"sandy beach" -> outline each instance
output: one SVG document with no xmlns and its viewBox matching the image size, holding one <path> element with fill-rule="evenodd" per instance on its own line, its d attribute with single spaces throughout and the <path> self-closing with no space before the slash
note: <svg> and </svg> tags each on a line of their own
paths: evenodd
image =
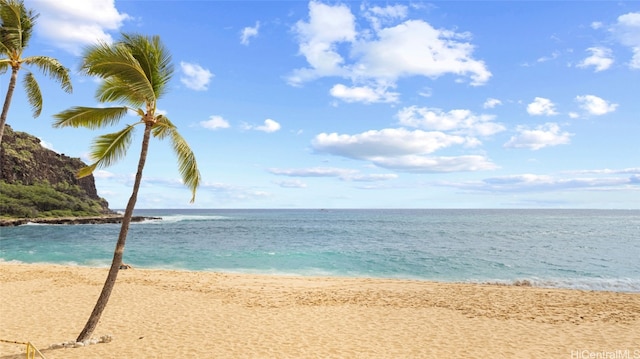
<svg viewBox="0 0 640 359">
<path fill-rule="evenodd" d="M 456 357 L 529 358 L 583 358 L 610 353 L 627 353 L 629 358 L 640 357 L 640 294 L 567 290 L 495 285 L 453 284 L 400 280 L 270 276 L 134 269 L 122 270 L 108 306 L 93 337 L 112 335 L 113 342 L 78 348 L 49 349 L 52 344 L 73 340 L 82 328 L 100 291 L 108 269 L 2 263 L 0 267 L 0 340 L 32 341 L 47 358 L 406 358 Z M 25 346 L 0 342 L 0 359 L 24 358 Z"/>
</svg>

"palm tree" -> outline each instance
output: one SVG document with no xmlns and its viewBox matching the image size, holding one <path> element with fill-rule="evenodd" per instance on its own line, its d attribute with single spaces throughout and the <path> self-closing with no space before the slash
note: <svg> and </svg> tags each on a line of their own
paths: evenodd
<svg viewBox="0 0 640 359">
<path fill-rule="evenodd" d="M 2 142 L 2 138 L 9 108 L 16 84 L 19 70 L 25 65 L 33 65 L 46 75 L 60 83 L 63 90 L 69 93 L 73 92 L 68 69 L 61 65 L 56 59 L 45 56 L 36 56 L 22 57 L 23 51 L 28 45 L 38 15 L 31 10 L 25 8 L 22 0 L 0 0 L 0 19 L 1 23 L 0 34 L 0 53 L 3 57 L 0 61 L 0 73 L 5 73 L 10 67 L 11 75 L 0 119 L 0 145 Z M 32 108 L 34 117 L 38 117 L 42 109 L 42 95 L 38 84 L 32 72 L 28 71 L 22 80 L 26 90 L 28 100 Z"/>
<path fill-rule="evenodd" d="M 77 341 L 84 341 L 90 338 L 107 303 L 117 277 L 122 261 L 127 233 L 137 198 L 151 136 L 161 139 L 170 137 L 178 162 L 178 166 L 184 183 L 192 192 L 191 203 L 195 198 L 195 193 L 201 179 L 195 157 L 189 146 L 168 118 L 158 112 L 157 101 L 166 91 L 173 72 L 170 55 L 161 42 L 158 36 L 150 37 L 134 34 L 122 34 L 122 39 L 114 44 L 100 43 L 85 50 L 81 65 L 81 71 L 87 75 L 100 77 L 102 81 L 97 90 L 96 97 L 99 102 L 117 102 L 130 105 L 103 108 L 73 107 L 55 115 L 54 127 L 83 127 L 94 129 L 115 124 L 130 111 L 135 112 L 140 119 L 136 122 L 126 126 L 120 131 L 99 136 L 94 141 L 91 151 L 91 155 L 95 162 L 79 171 L 78 177 L 90 175 L 97 167 L 106 167 L 123 157 L 132 141 L 132 137 L 136 124 L 144 127 L 141 150 L 132 193 L 127 205 L 122 222 L 110 269 L 101 293 L 89 318 Z"/>
</svg>

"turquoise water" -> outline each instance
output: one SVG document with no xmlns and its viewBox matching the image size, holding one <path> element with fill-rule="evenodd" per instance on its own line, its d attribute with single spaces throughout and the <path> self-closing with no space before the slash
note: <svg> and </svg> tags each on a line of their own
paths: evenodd
<svg viewBox="0 0 640 359">
<path fill-rule="evenodd" d="M 640 292 L 640 210 L 385 210 L 137 210 L 135 215 L 160 216 L 162 220 L 131 224 L 124 261 L 133 267 L 252 273 L 399 278 L 457 282 L 494 282 L 511 283 L 517 280 L 528 280 L 537 286 Z M 120 225 L 29 225 L 0 228 L 0 262 L 49 263 L 86 266 L 109 266 Z"/>
</svg>

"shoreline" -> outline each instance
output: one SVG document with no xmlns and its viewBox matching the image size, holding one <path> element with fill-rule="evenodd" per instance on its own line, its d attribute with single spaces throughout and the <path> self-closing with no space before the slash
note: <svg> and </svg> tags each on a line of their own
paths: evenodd
<svg viewBox="0 0 640 359">
<path fill-rule="evenodd" d="M 40 224 L 59 224 L 66 225 L 89 224 L 105 224 L 122 223 L 123 215 L 107 215 L 105 216 L 77 217 L 54 217 L 32 218 L 6 218 L 0 219 L 0 227 L 17 226 L 24 225 L 29 223 Z M 141 222 L 149 220 L 161 220 L 161 217 L 137 216 L 132 216 L 131 222 Z"/>
<path fill-rule="evenodd" d="M 550 280 L 530 279 L 525 278 L 506 280 L 487 279 L 483 280 L 443 280 L 411 276 L 403 277 L 393 277 L 381 276 L 316 273 L 306 273 L 286 272 L 229 270 L 212 268 L 208 269 L 197 269 L 177 267 L 138 266 L 129 262 L 125 262 L 126 267 L 121 270 L 134 269 L 145 271 L 161 271 L 183 273 L 212 273 L 224 275 L 253 276 L 304 278 L 318 278 L 354 280 L 379 280 L 402 281 L 451 285 L 472 285 L 506 287 L 515 287 L 590 292 L 619 293 L 640 295 L 640 291 L 635 286 L 630 288 L 612 285 L 595 287 L 585 284 L 572 286 L 562 285 Z M 5 260 L 0 257 L 0 266 L 7 265 L 44 266 L 95 269 L 108 269 L 112 259 L 110 255 L 102 265 L 81 264 L 73 262 L 56 263 L 52 262 L 25 262 L 18 260 Z"/>
<path fill-rule="evenodd" d="M 96 357 L 134 357 L 148 349 L 150 357 L 303 358 L 322 357 L 345 358 L 370 358 L 457 356 L 462 357 L 571 357 L 572 351 L 585 350 L 596 352 L 606 350 L 640 350 L 636 341 L 640 334 L 640 294 L 557 289 L 509 285 L 450 283 L 389 279 L 286 276 L 146 269 L 121 270 L 111 298 L 93 337 L 113 335 L 113 342 L 80 348 L 49 349 L 49 345 L 74 339 L 86 321 L 109 269 L 55 265 L 0 263 L 0 302 L 8 304 L 0 307 L 0 339 L 33 342 L 49 359 Z M 11 358 L 25 351 L 19 346 L 0 343 L 0 358 Z"/>
</svg>

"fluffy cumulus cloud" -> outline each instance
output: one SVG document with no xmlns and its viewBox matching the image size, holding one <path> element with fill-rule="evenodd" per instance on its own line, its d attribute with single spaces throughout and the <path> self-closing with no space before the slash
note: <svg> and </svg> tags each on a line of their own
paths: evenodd
<svg viewBox="0 0 640 359">
<path fill-rule="evenodd" d="M 516 129 L 517 135 L 512 136 L 508 142 L 504 146 L 507 148 L 524 148 L 534 150 L 538 150 L 547 147 L 565 144 L 569 144 L 572 134 L 566 131 L 562 131 L 559 125 L 555 123 L 546 123 L 533 129 L 531 129 L 526 126 L 518 126 Z"/>
<path fill-rule="evenodd" d="M 429 173 L 434 172 L 472 171 L 497 168 L 494 164 L 482 156 L 459 156 L 455 157 L 433 156 L 431 154 L 441 149 L 457 145 L 475 144 L 476 140 L 472 138 L 444 133 L 440 131 L 409 130 L 404 128 L 391 128 L 380 130 L 372 130 L 353 135 L 330 133 L 322 133 L 316 136 L 312 142 L 312 146 L 315 151 L 358 160 L 366 160 L 379 167 L 401 171 Z"/>
<path fill-rule="evenodd" d="M 487 109 L 494 108 L 497 106 L 502 105 L 502 101 L 498 99 L 493 98 L 489 98 L 484 102 L 483 107 L 483 108 Z"/>
<path fill-rule="evenodd" d="M 479 147 L 482 139 L 506 130 L 504 125 L 494 122 L 494 115 L 476 114 L 469 110 L 461 109 L 446 111 L 436 108 L 409 106 L 399 110 L 396 115 L 400 127 L 371 130 L 355 134 L 323 133 L 316 135 L 312 142 L 312 147 L 316 152 L 369 162 L 378 167 L 406 172 L 423 173 L 490 170 L 498 167 L 483 155 L 438 156 L 434 153 L 453 147 L 462 147 L 462 150 Z"/>
<path fill-rule="evenodd" d="M 203 91 L 207 89 L 211 79 L 214 75 L 208 70 L 204 68 L 197 64 L 185 62 L 180 62 L 180 65 L 182 73 L 180 80 L 187 88 L 198 91 Z"/>
<path fill-rule="evenodd" d="M 27 7 L 33 9 L 40 14 L 36 28 L 38 35 L 49 40 L 52 45 L 60 47 L 78 56 L 84 46 L 95 44 L 100 41 L 111 43 L 113 39 L 111 34 L 118 31 L 126 20 L 130 19 L 129 15 L 120 12 L 116 9 L 114 0 L 94 0 L 90 1 L 78 0 L 56 1 L 41 1 L 29 0 L 25 2 Z"/>
<path fill-rule="evenodd" d="M 257 36 L 259 31 L 260 23 L 258 22 L 257 21 L 254 27 L 245 27 L 241 32 L 241 43 L 244 45 L 249 45 L 250 41 L 251 38 Z"/>
<path fill-rule="evenodd" d="M 243 128 L 246 130 L 253 130 L 260 131 L 268 133 L 271 133 L 279 131 L 281 129 L 281 125 L 277 122 L 274 120 L 270 119 L 266 119 L 263 124 L 264 125 L 256 126 L 251 125 L 247 124 L 244 124 Z"/>
<path fill-rule="evenodd" d="M 333 133 L 322 133 L 316 136 L 312 143 L 314 150 L 321 152 L 356 159 L 370 159 L 382 157 L 390 157 L 417 154 L 428 154 L 453 145 L 460 145 L 465 143 L 466 139 L 461 136 L 450 135 L 437 131 L 430 131 L 399 129 L 390 128 L 381 130 L 371 130 L 360 134 L 352 135 Z"/>
<path fill-rule="evenodd" d="M 549 116 L 556 115 L 557 113 L 555 109 L 555 104 L 550 100 L 545 98 L 539 97 L 535 97 L 534 101 L 527 106 L 527 111 L 530 115 L 537 116 L 542 116 L 540 115 Z"/>
<path fill-rule="evenodd" d="M 309 22 L 298 21 L 293 29 L 297 35 L 299 43 L 299 52 L 304 56 L 311 67 L 295 70 L 289 78 L 289 83 L 293 85 L 299 85 L 304 82 L 320 77 L 327 76 L 345 75 L 348 73 L 341 68 L 344 61 L 343 57 L 338 53 L 337 45 L 343 42 L 351 42 L 356 40 L 355 20 L 354 16 L 346 5 L 331 6 L 317 2 L 311 1 L 309 5 Z"/>
<path fill-rule="evenodd" d="M 396 26 L 384 28 L 376 33 L 377 37 L 370 41 L 361 41 L 354 45 L 353 52 L 359 59 L 353 68 L 353 75 L 362 78 L 373 78 L 394 81 L 398 78 L 408 76 L 425 76 L 431 78 L 436 78 L 446 74 L 451 74 L 463 77 L 470 77 L 472 85 L 481 85 L 487 82 L 491 75 L 482 61 L 476 60 L 471 56 L 474 48 L 468 41 L 471 35 L 464 33 L 457 33 L 452 31 L 433 28 L 430 24 L 421 20 L 408 20 Z"/>
<path fill-rule="evenodd" d="M 618 105 L 618 104 L 609 103 L 609 102 L 599 97 L 592 95 L 583 95 L 581 96 L 577 96 L 576 99 L 582 109 L 589 115 L 593 115 L 597 116 L 606 114 L 615 111 Z"/>
<path fill-rule="evenodd" d="M 471 136 L 490 136 L 506 129 L 503 125 L 493 122 L 494 116 L 490 115 L 477 115 L 468 110 L 462 109 L 458 109 L 445 112 L 437 108 L 426 108 L 414 106 L 410 106 L 402 109 L 397 113 L 399 123 L 404 126 L 440 131 L 450 131 L 455 134 Z"/>
<path fill-rule="evenodd" d="M 385 103 L 393 103 L 398 102 L 399 94 L 400 93 L 387 91 L 387 88 L 381 87 L 358 86 L 348 87 L 342 84 L 337 84 L 330 90 L 330 94 L 334 97 L 342 100 L 346 102 L 378 103 L 382 102 Z"/>
<path fill-rule="evenodd" d="M 631 13 L 624 14 L 618 17 L 617 22 L 610 27 L 609 30 L 620 43 L 630 49 L 632 53 L 632 57 L 628 64 L 631 69 L 640 69 L 640 12 L 629 12 Z"/>
<path fill-rule="evenodd" d="M 212 116 L 206 121 L 202 121 L 200 122 L 200 126 L 207 129 L 215 130 L 220 129 L 229 128 L 230 126 L 229 122 L 222 117 L 220 116 Z"/>
<path fill-rule="evenodd" d="M 595 72 L 599 72 L 610 68 L 614 61 L 611 49 L 603 47 L 591 47 L 586 50 L 592 54 L 586 58 L 577 65 L 578 67 L 583 68 L 593 67 Z"/>
<path fill-rule="evenodd" d="M 383 25 L 391 24 L 398 20 L 405 19 L 408 15 L 408 7 L 404 5 L 388 5 L 384 7 L 376 6 L 368 8 L 364 5 L 360 7 L 364 12 L 365 17 L 372 25 L 375 30 L 379 30 Z"/>
<path fill-rule="evenodd" d="M 470 42 L 471 34 L 435 28 L 425 21 L 408 19 L 408 8 L 403 5 L 361 8 L 365 18 L 371 23 L 371 28 L 356 28 L 356 18 L 346 4 L 328 5 L 313 1 L 309 5 L 309 21 L 298 21 L 293 29 L 299 41 L 299 51 L 305 58 L 309 66 L 294 70 L 288 78 L 289 84 L 296 85 L 322 77 L 333 76 L 353 80 L 353 85 L 335 85 L 331 92 L 334 97 L 351 102 L 396 102 L 397 94 L 387 93 L 385 89 L 395 87 L 397 80 L 403 77 L 422 76 L 434 79 L 447 74 L 453 75 L 460 79 L 468 79 L 473 86 L 485 84 L 491 75 L 484 62 L 473 58 L 474 47 Z"/>
</svg>

